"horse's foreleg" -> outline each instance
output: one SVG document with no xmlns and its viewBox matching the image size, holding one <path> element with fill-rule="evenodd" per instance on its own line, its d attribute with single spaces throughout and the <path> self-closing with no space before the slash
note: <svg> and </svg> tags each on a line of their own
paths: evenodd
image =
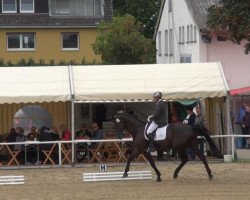
<svg viewBox="0 0 250 200">
<path fill-rule="evenodd" d="M 214 179 L 213 178 L 212 172 L 211 171 L 208 165 L 206 158 L 203 153 L 200 152 L 198 148 L 198 147 L 197 143 L 195 149 L 194 147 L 195 152 L 200 159 L 203 163 L 206 169 L 209 179 L 210 180 Z"/>
<path fill-rule="evenodd" d="M 124 172 L 123 177 L 124 178 L 128 177 L 128 173 L 130 166 L 131 161 L 137 156 L 139 155 L 139 151 L 138 150 L 134 150 L 130 156 L 129 157 L 127 161 L 126 167 Z"/>
<path fill-rule="evenodd" d="M 178 177 L 178 174 L 181 169 L 188 161 L 188 157 L 186 153 L 186 149 L 181 149 L 183 150 L 178 151 L 178 154 L 181 160 L 181 163 L 180 164 L 176 169 L 173 176 L 174 179 Z"/>
<path fill-rule="evenodd" d="M 157 175 L 157 182 L 161 182 L 161 174 L 159 170 L 158 170 L 152 157 L 151 154 L 146 151 L 143 151 L 142 153 L 149 162 L 151 166 L 154 170 Z"/>
</svg>

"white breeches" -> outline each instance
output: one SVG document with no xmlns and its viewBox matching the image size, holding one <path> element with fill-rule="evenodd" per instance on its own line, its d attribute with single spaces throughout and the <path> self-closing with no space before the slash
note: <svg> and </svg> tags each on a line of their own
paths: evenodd
<svg viewBox="0 0 250 200">
<path fill-rule="evenodd" d="M 152 122 L 148 128 L 147 131 L 147 136 L 150 132 L 151 133 L 155 130 L 157 130 L 155 129 L 159 126 L 153 121 Z"/>
</svg>

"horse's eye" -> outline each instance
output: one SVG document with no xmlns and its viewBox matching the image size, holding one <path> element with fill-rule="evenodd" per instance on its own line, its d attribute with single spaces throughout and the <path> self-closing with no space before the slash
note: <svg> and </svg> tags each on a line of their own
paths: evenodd
<svg viewBox="0 0 250 200">
<path fill-rule="evenodd" d="M 120 119 L 116 119 L 116 122 L 119 123 L 120 121 Z"/>
</svg>

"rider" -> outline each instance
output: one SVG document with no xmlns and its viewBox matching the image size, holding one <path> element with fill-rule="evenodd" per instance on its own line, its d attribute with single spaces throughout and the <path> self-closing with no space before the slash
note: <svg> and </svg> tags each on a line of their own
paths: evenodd
<svg viewBox="0 0 250 200">
<path fill-rule="evenodd" d="M 153 100 L 156 104 L 156 108 L 154 113 L 153 115 L 148 117 L 148 122 L 151 122 L 146 132 L 149 139 L 149 143 L 148 152 L 151 152 L 154 147 L 154 140 L 155 132 L 154 132 L 157 128 L 159 126 L 165 125 L 167 120 L 166 117 L 166 108 L 165 104 L 162 99 L 162 93 L 158 91 L 153 94 Z"/>
</svg>

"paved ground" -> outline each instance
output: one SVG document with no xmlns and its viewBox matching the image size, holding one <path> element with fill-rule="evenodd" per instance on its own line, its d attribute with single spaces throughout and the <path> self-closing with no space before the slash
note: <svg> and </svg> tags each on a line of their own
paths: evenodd
<svg viewBox="0 0 250 200">
<path fill-rule="evenodd" d="M 0 186 L 0 200 L 28 200 L 41 199 L 50 200 L 79 199 L 90 200 L 103 199 L 130 200 L 134 199 L 139 200 L 156 200 L 160 199 L 183 200 L 183 199 L 198 200 L 206 199 L 233 200 L 250 199 L 250 163 L 209 163 L 214 175 L 214 181 L 209 181 L 203 165 L 199 162 L 192 163 L 188 163 L 183 169 L 176 180 L 171 179 L 173 172 L 177 165 L 177 162 L 172 162 L 166 163 L 156 163 L 162 174 L 162 182 L 158 184 L 155 180 L 157 176 L 153 173 L 155 179 L 142 181 L 123 181 L 91 183 L 82 181 L 82 172 L 98 172 L 99 166 L 71 168 L 49 169 L 30 169 L 8 170 L 0 170 L 0 175 L 25 175 L 25 184 L 13 186 Z M 132 165 L 130 170 L 152 170 L 148 164 Z M 108 171 L 123 171 L 124 166 L 120 166 L 112 167 L 108 166 Z"/>
</svg>

